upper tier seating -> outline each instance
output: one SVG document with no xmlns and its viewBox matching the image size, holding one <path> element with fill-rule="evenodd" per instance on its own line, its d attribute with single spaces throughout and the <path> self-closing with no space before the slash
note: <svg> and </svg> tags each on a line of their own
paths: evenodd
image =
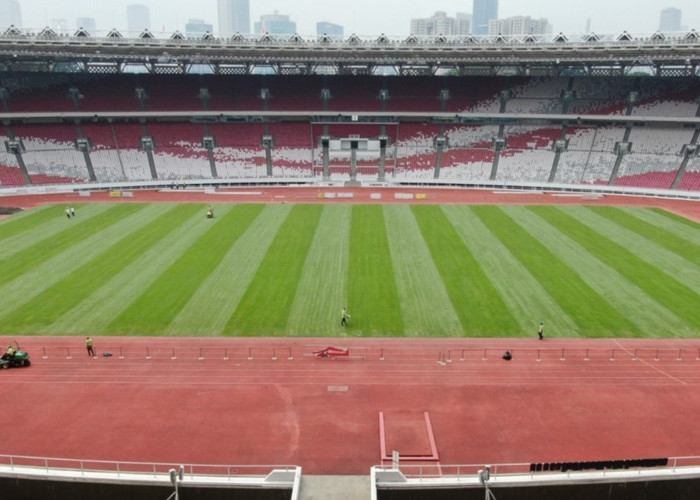
<svg viewBox="0 0 700 500">
<path fill-rule="evenodd" d="M 211 178 L 214 167 L 220 177 L 255 177 L 268 175 L 263 137 L 268 134 L 275 139 L 270 151 L 273 176 L 315 176 L 323 169 L 320 136 L 374 138 L 384 134 L 390 138 L 385 157 L 388 175 L 432 179 L 438 159 L 435 138 L 445 136 L 448 142 L 442 150 L 440 178 L 473 181 L 488 180 L 494 167 L 494 139 L 503 138 L 504 149 L 500 152 L 496 180 L 519 182 L 547 182 L 557 156 L 553 144 L 563 136 L 560 125 L 520 125 L 509 119 L 499 126 L 477 121 L 474 125 L 435 124 L 432 115 L 423 122 L 406 120 L 390 125 L 349 121 L 325 126 L 304 118 L 298 121 L 192 123 L 188 120 L 202 110 L 225 111 L 339 111 L 348 115 L 366 111 L 476 113 L 553 114 L 568 113 L 645 116 L 693 117 L 699 115 L 700 82 L 690 78 L 590 77 L 454 77 L 432 76 L 410 77 L 303 75 L 234 75 L 69 74 L 14 73 L 0 76 L 7 108 L 11 112 L 80 111 L 94 112 L 187 111 L 186 118 L 169 122 L 165 116 L 149 117 L 143 124 L 133 117 L 106 118 L 92 115 L 80 123 L 35 124 L 29 120 L 13 121 L 6 130 L 24 145 L 23 159 L 33 180 L 80 182 L 89 180 L 86 158 L 91 161 L 97 181 L 144 180 L 154 177 L 141 139 L 149 136 L 153 141 L 152 157 L 158 179 Z M 693 140 L 694 128 L 632 124 L 629 135 L 630 153 L 618 158 L 614 146 L 625 138 L 627 124 L 565 126 L 566 151 L 560 153 L 554 183 L 609 183 L 616 161 L 621 161 L 614 184 L 669 189 L 679 170 L 684 146 Z M 0 158 L 0 184 L 24 184 L 16 157 L 4 149 Z M 358 175 L 362 178 L 377 178 L 379 152 L 357 152 Z M 343 178 L 349 174 L 349 154 L 335 153 L 330 157 L 331 177 Z M 679 187 L 686 190 L 698 173 L 696 159 L 692 159 Z M 87 154 L 76 148 L 76 139 L 88 138 L 92 147 Z M 206 136 L 215 137 L 211 158 L 201 139 Z"/>
</svg>

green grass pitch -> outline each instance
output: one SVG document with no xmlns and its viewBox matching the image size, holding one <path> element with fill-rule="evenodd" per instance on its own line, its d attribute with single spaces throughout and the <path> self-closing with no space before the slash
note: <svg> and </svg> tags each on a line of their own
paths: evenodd
<svg viewBox="0 0 700 500">
<path fill-rule="evenodd" d="M 0 335 L 332 336 L 435 337 L 535 337 L 539 320 L 546 323 L 546 335 L 553 337 L 695 337 L 700 329 L 700 225 L 658 209 L 569 206 L 370 205 L 220 204 L 213 219 L 205 218 L 206 204 L 121 204 L 78 204 L 76 218 L 66 219 L 63 206 L 43 206 L 0 221 Z M 348 327 L 340 326 L 340 311 L 346 306 L 351 316 Z"/>
</svg>

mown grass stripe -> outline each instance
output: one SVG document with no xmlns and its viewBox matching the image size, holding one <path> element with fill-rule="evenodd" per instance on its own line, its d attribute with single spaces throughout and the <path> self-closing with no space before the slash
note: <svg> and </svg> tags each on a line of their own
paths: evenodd
<svg viewBox="0 0 700 500">
<path fill-rule="evenodd" d="M 53 323 L 45 333 L 68 335 L 117 335 L 118 333 L 107 328 L 131 303 L 137 297 L 141 294 L 190 247 L 210 228 L 210 224 L 202 224 L 203 214 L 199 212 L 190 217 L 181 219 L 178 227 L 146 250 L 134 261 L 102 283 L 100 287 L 87 298 L 65 313 Z M 217 209 L 217 215 L 222 216 L 232 208 L 227 205 Z"/>
<path fill-rule="evenodd" d="M 583 207 L 569 206 L 571 207 L 561 207 L 561 212 L 567 214 L 591 228 L 601 235 L 623 248 L 633 252 L 636 258 L 659 270 L 700 295 L 700 268 L 673 252 L 627 228 Z"/>
<path fill-rule="evenodd" d="M 405 205 L 386 205 L 384 211 L 389 247 L 404 325 L 404 334 L 408 336 L 462 336 L 464 331 L 450 300 L 447 291 L 409 206 Z"/>
<path fill-rule="evenodd" d="M 491 206 L 474 207 L 475 213 L 490 230 L 529 271 L 549 294 L 556 297 L 561 307 L 578 326 L 579 330 L 591 335 L 615 331 L 636 331 L 636 326 L 615 309 L 600 295 L 587 284 L 584 279 L 555 255 L 532 233 L 520 225 L 499 207 Z"/>
<path fill-rule="evenodd" d="M 477 260 L 464 243 L 457 231 L 439 206 L 416 206 L 411 207 L 436 266 L 445 285 L 453 307 L 459 318 L 466 335 L 486 337 L 493 336 L 515 336 L 520 330 L 520 326 L 506 306 L 504 301 Z"/>
<path fill-rule="evenodd" d="M 510 311 L 518 322 L 521 334 L 534 335 L 540 321 L 546 320 L 547 330 L 555 336 L 579 336 L 578 326 L 560 306 L 558 302 L 514 255 L 483 223 L 469 206 L 459 205 L 448 205 L 442 207 L 450 222 L 460 235 L 464 243 L 480 264 Z"/>
<path fill-rule="evenodd" d="M 700 309 L 696 308 L 700 300 L 700 296 L 688 287 L 679 282 L 661 270 L 646 262 L 624 246 L 608 238 L 598 230 L 596 226 L 590 226 L 570 215 L 554 208 L 548 207 L 533 207 L 532 210 L 579 244 L 599 260 L 611 267 L 657 302 L 691 325 L 700 328 Z"/>
<path fill-rule="evenodd" d="M 690 326 L 653 299 L 615 270 L 593 256 L 583 247 L 537 215 L 532 210 L 512 207 L 503 207 L 504 211 L 520 225 L 532 234 L 536 234 L 541 243 L 572 269 L 593 289 L 615 309 L 636 325 L 636 330 L 612 330 L 607 332 L 581 331 L 583 336 L 654 336 L 655 332 L 672 331 L 686 331 Z"/>
<path fill-rule="evenodd" d="M 221 335 L 224 331 L 225 327 L 255 275 L 259 266 L 266 254 L 280 227 L 286 218 L 291 208 L 288 204 L 265 205 L 261 213 L 256 217 L 231 247 L 218 266 L 200 286 L 190 300 L 167 328 L 168 335 L 195 335 L 200 336 Z"/>
<path fill-rule="evenodd" d="M 111 205 L 104 211 L 85 221 L 81 220 L 63 220 L 55 222 L 64 224 L 65 229 L 49 237 L 45 237 L 16 254 L 0 259 L 0 285 L 7 283 L 37 267 L 41 263 L 51 259 L 59 255 L 63 252 L 72 252 L 75 246 L 132 214 L 144 209 L 148 205 L 136 204 Z"/>
<path fill-rule="evenodd" d="M 108 219 L 100 218 L 96 227 L 84 232 L 94 233 L 87 237 L 83 237 L 73 245 L 69 245 L 61 252 L 57 252 L 47 244 L 46 252 L 47 258 L 11 281 L 0 286 L 0 296 L 4 298 L 0 314 L 0 319 L 27 302 L 83 265 L 87 256 L 101 251 L 126 234 L 136 229 L 149 220 L 151 212 L 154 208 L 150 205 L 139 205 L 114 207 L 104 214 Z"/>
<path fill-rule="evenodd" d="M 340 322 L 342 306 L 347 306 L 351 318 L 347 328 L 348 334 L 368 336 L 403 336 L 404 327 L 390 252 L 387 237 L 383 207 L 379 205 L 354 205 L 352 209 L 351 234 L 349 245 L 347 304 L 339 304 L 336 310 L 336 321 Z"/>
<path fill-rule="evenodd" d="M 663 213 L 664 211 L 656 209 L 632 207 L 619 207 L 619 210 L 645 222 L 655 227 L 661 228 L 679 238 L 699 247 L 700 247 L 700 225 L 689 226 L 681 221 L 673 218 L 666 217 Z"/>
<path fill-rule="evenodd" d="M 0 244 L 4 245 L 4 241 L 8 238 L 23 233 L 32 231 L 38 226 L 56 220 L 56 210 L 54 205 L 43 205 L 31 209 L 18 212 L 6 218 L 0 219 Z M 65 220 L 65 214 L 62 212 L 63 217 Z"/>
<path fill-rule="evenodd" d="M 269 248 L 253 279 L 233 314 L 227 323 L 223 333 L 227 335 L 245 335 L 249 336 L 284 335 L 292 304 L 304 265 L 305 260 L 320 218 L 322 205 L 297 205 L 292 208 Z"/>
<path fill-rule="evenodd" d="M 24 333 L 21 329 L 32 331 L 51 325 L 58 317 L 91 295 L 101 284 L 137 258 L 142 253 L 177 227 L 183 218 L 191 216 L 202 208 L 197 205 L 155 205 L 150 210 L 149 222 L 131 232 L 121 235 L 123 237 L 101 251 L 91 255 L 84 264 L 42 292 L 0 321 L 0 329 Z"/>
<path fill-rule="evenodd" d="M 303 270 L 293 302 L 285 335 L 298 336 L 344 335 L 347 330 L 339 325 L 339 309 L 347 303 L 347 283 L 349 259 L 349 245 L 352 209 L 351 205 L 325 205 L 306 259 Z"/>
<path fill-rule="evenodd" d="M 700 267 L 700 245 L 696 245 L 687 239 L 676 235 L 673 232 L 640 219 L 633 214 L 617 209 L 606 210 L 605 207 L 587 207 L 588 209 L 605 218 L 629 230 L 634 232 L 657 245 L 670 251 L 696 265 Z M 689 229 L 686 231 L 700 237 L 700 230 L 693 231 Z M 643 209 L 637 209 L 638 212 Z"/>
<path fill-rule="evenodd" d="M 652 211 L 661 216 L 671 221 L 685 225 L 690 227 L 696 230 L 700 229 L 700 223 L 683 216 L 667 210 L 659 208 L 650 208 L 649 211 Z"/>
<path fill-rule="evenodd" d="M 114 205 L 104 204 L 92 204 L 80 210 L 80 218 L 75 218 L 68 221 L 63 212 L 63 207 L 52 206 L 50 219 L 31 228 L 31 230 L 16 233 L 0 242 L 0 258 L 7 258 L 22 252 L 26 249 L 41 242 L 48 243 L 58 234 L 63 231 L 74 226 L 88 223 L 92 217 L 105 211 Z"/>
<path fill-rule="evenodd" d="M 139 333 L 153 335 L 163 334 L 172 320 L 191 298 L 201 284 L 219 264 L 231 246 L 263 208 L 259 205 L 238 205 L 227 213 L 210 220 L 203 217 L 200 224 L 209 224 L 210 228 L 191 246 L 147 289 L 108 327 L 115 332 L 132 334 Z"/>
</svg>

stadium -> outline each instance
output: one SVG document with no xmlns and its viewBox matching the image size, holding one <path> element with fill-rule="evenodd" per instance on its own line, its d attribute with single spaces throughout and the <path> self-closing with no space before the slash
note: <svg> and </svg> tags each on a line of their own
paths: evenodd
<svg viewBox="0 0 700 500">
<path fill-rule="evenodd" d="M 189 38 L 182 35 L 125 37 L 115 30 L 100 38 L 80 29 L 71 36 L 11 28 L 0 36 L 0 145 L 0 205 L 8 216 L 0 220 L 0 336 L 32 354 L 32 366 L 2 370 L 0 380 L 11 399 L 0 463 L 0 486 L 15 498 L 351 498 L 694 498 L 700 479 L 697 382 L 700 374 L 700 280 L 699 33 L 497 37 L 359 38 L 247 36 Z M 85 356 L 85 336 L 94 338 L 97 355 Z"/>
</svg>

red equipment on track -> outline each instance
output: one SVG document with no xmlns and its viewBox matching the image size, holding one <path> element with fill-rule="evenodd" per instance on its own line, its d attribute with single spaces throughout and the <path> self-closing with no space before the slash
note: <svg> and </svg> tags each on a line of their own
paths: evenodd
<svg viewBox="0 0 700 500">
<path fill-rule="evenodd" d="M 345 348 L 339 348 L 331 346 L 326 348 L 318 351 L 314 351 L 313 354 L 316 357 L 326 358 L 333 357 L 345 357 L 349 356 L 349 350 Z"/>
</svg>

